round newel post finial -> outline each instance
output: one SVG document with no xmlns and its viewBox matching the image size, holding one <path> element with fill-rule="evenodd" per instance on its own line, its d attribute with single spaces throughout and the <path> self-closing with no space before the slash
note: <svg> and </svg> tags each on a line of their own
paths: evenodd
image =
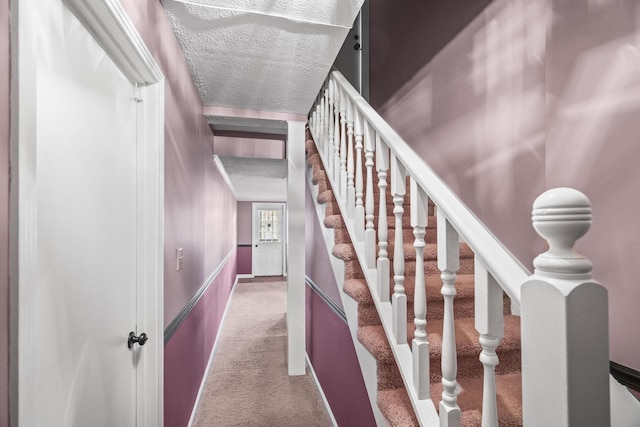
<svg viewBox="0 0 640 427">
<path fill-rule="evenodd" d="M 561 278 L 576 279 L 590 278 L 592 263 L 587 259 L 575 252 L 574 247 L 576 241 L 587 233 L 591 225 L 592 215 L 590 201 L 584 194 L 577 190 L 569 188 L 554 188 L 543 193 L 533 202 L 532 220 L 535 231 L 549 243 L 549 250 L 536 257 L 534 261 L 535 273 L 545 276 Z"/>
</svg>

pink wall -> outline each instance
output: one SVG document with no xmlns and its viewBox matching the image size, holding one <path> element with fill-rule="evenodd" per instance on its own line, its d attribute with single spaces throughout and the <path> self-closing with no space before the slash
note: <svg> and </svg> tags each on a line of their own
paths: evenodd
<svg viewBox="0 0 640 427">
<path fill-rule="evenodd" d="M 9 227 L 8 223 L 9 209 L 9 157 L 10 135 L 10 98 L 9 94 L 10 76 L 10 48 L 9 5 L 8 0 L 0 0 L 0 425 L 8 425 L 9 419 L 9 411 L 8 407 L 9 393 L 8 389 L 9 383 L 8 375 L 9 341 L 9 272 L 8 264 L 9 256 Z"/>
<path fill-rule="evenodd" d="M 235 200 L 225 184 L 212 159 L 213 135 L 203 115 L 203 106 L 192 80 L 183 54 L 160 3 L 125 0 L 123 4 L 165 75 L 165 149 L 165 326 L 169 323 L 187 303 L 200 287 L 211 272 L 235 246 Z M 175 252 L 177 248 L 184 248 L 184 270 L 175 271 Z"/>
<path fill-rule="evenodd" d="M 156 1 L 146 2 L 123 0 L 123 5 L 161 68 L 165 76 L 165 267 L 164 275 L 165 326 L 169 324 L 203 285 L 212 272 L 221 266 L 226 257 L 232 254 L 223 269 L 209 286 L 201 299 L 165 346 L 165 425 L 174 426 L 187 425 L 195 400 L 236 274 L 236 201 L 213 161 L 214 136 L 203 114 L 203 106 L 191 78 L 185 59 L 160 2 Z M 175 252 L 177 248 L 184 248 L 184 267 L 180 272 L 175 270 Z"/>
<path fill-rule="evenodd" d="M 594 226 L 578 247 L 594 264 L 594 275 L 609 290 L 610 312 L 611 359 L 635 369 L 640 369 L 640 335 L 627 334 L 628 326 L 640 323 L 640 313 L 634 303 L 640 300 L 640 286 L 636 286 L 640 270 L 636 255 L 640 246 L 640 225 L 636 218 L 640 202 L 637 196 L 640 171 L 636 165 L 640 150 L 636 135 L 640 134 L 640 99 L 636 95 L 640 88 L 639 55 L 640 4 L 615 0 L 495 0 L 439 51 L 421 62 L 410 59 L 419 47 L 409 50 L 372 37 L 372 70 L 371 98 L 377 101 L 385 118 L 527 267 L 531 267 L 533 258 L 545 247 L 530 225 L 530 207 L 536 196 L 549 187 L 573 186 L 589 195 L 594 208 Z M 460 26 L 460 20 L 445 13 L 437 6 L 408 5 L 401 18 L 384 13 L 395 4 L 389 0 L 371 4 L 372 28 L 401 40 L 429 39 L 430 31 L 423 19 L 442 21 L 442 25 Z M 410 69 L 399 86 L 385 83 L 381 74 L 388 60 Z M 389 50 L 395 54 L 390 60 L 381 59 Z"/>
<path fill-rule="evenodd" d="M 216 136 L 216 141 L 214 153 L 220 156 L 255 157 L 278 159 L 284 159 L 284 142 L 281 140 L 273 139 L 251 138 L 243 138 L 223 136 Z"/>
<path fill-rule="evenodd" d="M 237 229 L 237 240 L 238 244 L 252 244 L 252 206 L 253 202 L 243 201 L 238 201 L 237 204 L 238 226 Z"/>
</svg>

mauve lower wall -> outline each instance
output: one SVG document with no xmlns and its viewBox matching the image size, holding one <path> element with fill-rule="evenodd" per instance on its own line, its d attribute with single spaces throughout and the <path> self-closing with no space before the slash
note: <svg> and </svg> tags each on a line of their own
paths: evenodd
<svg viewBox="0 0 640 427">
<path fill-rule="evenodd" d="M 207 363 L 236 274 L 236 200 L 224 181 L 213 160 L 214 137 L 203 115 L 203 106 L 191 78 L 185 59 L 160 2 L 156 1 L 145 2 L 122 0 L 123 5 L 165 75 L 165 217 L 164 324 L 168 325 L 206 282 L 210 275 L 230 256 L 223 268 L 165 347 L 165 426 L 185 426 L 189 420 Z M 184 268 L 176 272 L 176 248 L 184 249 Z"/>
<path fill-rule="evenodd" d="M 349 330 L 347 324 L 339 318 L 315 292 L 307 286 L 306 292 L 306 333 L 307 337 L 306 350 L 335 418 L 339 426 L 372 426 L 376 425 Z"/>
<path fill-rule="evenodd" d="M 208 364 L 210 356 L 236 275 L 236 260 L 234 255 L 228 261 L 165 347 L 165 361 L 164 391 L 165 395 L 164 416 L 164 425 L 174 427 L 187 426 L 195 403 L 196 397 Z"/>
<path fill-rule="evenodd" d="M 8 271 L 9 249 L 9 227 L 8 223 L 9 209 L 9 158 L 10 136 L 10 34 L 9 17 L 9 0 L 0 0 L 0 425 L 8 425 L 9 421 L 8 404 L 9 394 L 8 390 L 9 382 L 8 376 L 9 340 L 9 275 Z"/>
<path fill-rule="evenodd" d="M 640 3 L 614 0 L 495 0 L 468 24 L 463 17 L 449 14 L 438 4 L 406 3 L 400 16 L 389 11 L 397 6 L 393 0 L 372 2 L 371 96 L 385 118 L 520 260 L 531 268 L 533 259 L 545 246 L 529 224 L 532 201 L 547 188 L 570 185 L 588 194 L 594 210 L 593 228 L 580 244 L 578 249 L 594 262 L 594 276 L 609 290 L 611 359 L 640 371 L 640 335 L 628 334 L 628 325 L 640 324 L 640 313 L 634 303 L 640 300 L 640 286 L 636 286 L 640 271 L 636 255 L 640 246 L 640 224 L 635 217 L 640 205 L 637 191 L 640 181 L 638 133 L 640 106 L 640 55 L 639 51 Z M 435 21 L 458 32 L 452 40 L 443 39 L 430 55 L 421 56 L 420 46 L 410 41 L 430 39 L 432 27 L 424 23 Z M 379 34 L 391 35 L 395 44 Z"/>
</svg>

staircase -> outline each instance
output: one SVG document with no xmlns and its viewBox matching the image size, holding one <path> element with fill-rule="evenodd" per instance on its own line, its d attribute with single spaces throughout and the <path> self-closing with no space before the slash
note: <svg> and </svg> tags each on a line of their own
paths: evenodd
<svg viewBox="0 0 640 427">
<path fill-rule="evenodd" d="M 392 426 L 418 426 L 417 420 L 387 339 L 357 256 L 315 144 L 309 133 L 306 145 L 307 160 L 312 170 L 313 184 L 318 186 L 318 203 L 325 204 L 324 226 L 334 230 L 335 245 L 332 254 L 345 263 L 343 291 L 358 303 L 358 339 L 377 361 L 378 403 L 381 411 Z M 458 363 L 458 381 L 462 390 L 458 397 L 462 413 L 460 426 L 477 426 L 481 423 L 483 368 L 478 358 L 482 350 L 474 323 L 474 254 L 466 244 L 460 243 L 460 268 L 455 286 L 457 291 L 454 307 L 457 321 L 456 328 Z M 501 362 L 496 372 L 499 392 L 498 410 L 502 426 L 522 426 L 520 360 L 520 326 L 519 317 L 510 315 L 510 299 L 504 297 L 505 335 L 497 352 Z M 440 367 L 444 308 L 444 299 L 441 293 L 442 283 L 437 265 L 437 224 L 434 214 L 435 206 L 431 202 L 428 207 L 429 219 L 425 235 L 424 270 L 426 282 L 427 316 L 427 330 L 430 347 L 430 365 Z M 415 251 L 413 245 L 413 229 L 409 222 L 409 217 L 405 215 L 402 225 L 403 242 L 412 242 L 404 244 L 405 276 L 404 283 L 407 300 L 407 328 L 408 343 L 412 342 L 415 329 L 413 321 L 414 317 Z M 442 373 L 434 369 L 431 373 L 431 395 L 435 404 L 440 405 Z M 394 217 L 389 217 L 389 240 L 393 242 L 395 238 Z M 391 197 L 386 195 L 387 212 L 392 212 L 394 205 Z M 374 202 L 378 206 L 380 194 L 375 186 L 374 191 Z M 390 259 L 393 264 L 394 247 L 392 243 L 389 247 Z M 405 210 L 409 210 L 409 198 L 403 202 Z M 409 194 L 409 179 L 405 186 Z M 389 283 L 393 283 L 393 269 Z"/>
<path fill-rule="evenodd" d="M 534 201 L 532 216 L 533 226 L 550 248 L 534 260 L 534 275 L 521 265 L 461 201 L 364 100 L 338 71 L 331 72 L 310 114 L 307 147 L 310 185 L 319 204 L 315 207 L 334 236 L 323 235 L 337 262 L 332 262 L 337 281 L 343 285 L 343 304 L 378 425 L 503 426 L 531 425 L 580 426 L 609 426 L 617 411 L 610 412 L 607 291 L 591 278 L 591 263 L 573 250 L 575 243 L 591 226 L 591 207 L 587 197 L 570 188 L 549 189 Z"/>
</svg>

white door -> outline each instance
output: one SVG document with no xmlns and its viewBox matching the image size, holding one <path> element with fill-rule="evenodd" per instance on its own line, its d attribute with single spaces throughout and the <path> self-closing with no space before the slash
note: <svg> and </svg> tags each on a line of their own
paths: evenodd
<svg viewBox="0 0 640 427">
<path fill-rule="evenodd" d="M 141 217 L 139 186 L 141 182 L 138 133 L 139 105 L 136 101 L 136 89 L 71 12 L 60 2 L 28 2 L 21 3 L 22 25 L 34 31 L 21 33 L 20 56 L 24 73 L 20 75 L 20 116 L 30 124 L 20 127 L 20 151 L 24 160 L 20 164 L 20 243 L 19 396 L 19 425 L 100 426 L 135 426 L 137 422 L 137 395 L 142 388 L 137 370 L 148 348 L 135 344 L 128 349 L 129 332 L 138 336 L 145 331 L 137 330 L 138 284 L 144 280 L 138 261 L 145 257 L 139 221 Z M 150 338 L 161 342 L 162 337 L 155 335 Z"/>
<path fill-rule="evenodd" d="M 253 264 L 253 276 L 276 276 L 283 275 L 283 262 L 284 238 L 283 234 L 284 212 L 284 204 L 262 204 L 254 203 L 252 216 L 253 220 L 253 252 L 252 256 Z"/>
</svg>

